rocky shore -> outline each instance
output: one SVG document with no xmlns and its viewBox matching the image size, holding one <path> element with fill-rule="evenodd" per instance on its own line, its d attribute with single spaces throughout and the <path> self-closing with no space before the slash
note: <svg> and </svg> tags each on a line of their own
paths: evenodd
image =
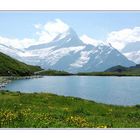
<svg viewBox="0 0 140 140">
<path fill-rule="evenodd" d="M 0 90 L 1 90 L 9 83 L 13 80 L 27 79 L 39 78 L 43 77 L 39 75 L 35 75 L 33 76 L 25 76 L 23 77 L 19 76 L 21 77 L 17 76 L 1 76 L 0 79 Z"/>
<path fill-rule="evenodd" d="M 11 82 L 11 80 L 7 77 L 0 77 L 0 90 L 4 88 L 6 85 L 7 84 Z"/>
</svg>

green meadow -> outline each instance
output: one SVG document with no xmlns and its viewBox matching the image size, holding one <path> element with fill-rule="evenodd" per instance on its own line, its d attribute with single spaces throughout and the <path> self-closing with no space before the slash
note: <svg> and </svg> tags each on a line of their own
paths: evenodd
<svg viewBox="0 0 140 140">
<path fill-rule="evenodd" d="M 37 93 L 31 94 L 16 92 L 4 91 L 0 91 L 0 127 L 3 128 L 140 128 L 140 105 L 132 106 L 119 106 L 109 105 L 93 102 L 95 101 L 90 101 L 78 98 L 60 96 L 48 93 Z"/>
</svg>

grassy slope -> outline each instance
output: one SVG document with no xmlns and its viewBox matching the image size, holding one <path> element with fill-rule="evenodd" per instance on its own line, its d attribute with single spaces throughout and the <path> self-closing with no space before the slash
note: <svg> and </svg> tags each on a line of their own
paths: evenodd
<svg viewBox="0 0 140 140">
<path fill-rule="evenodd" d="M 41 68 L 37 66 L 33 66 L 25 64 L 14 59 L 2 53 L 0 53 L 0 75 L 7 76 L 11 76 L 13 75 L 20 76 L 18 75 L 22 76 L 31 75 L 36 71 L 42 70 L 41 69 Z"/>
<path fill-rule="evenodd" d="M 80 128 L 84 127 L 115 128 L 132 128 L 140 127 L 140 107 L 139 105 L 131 107 L 127 107 L 107 105 L 81 99 L 72 97 L 57 96 L 57 95 L 41 93 L 43 94 L 28 94 L 14 93 L 6 91 L 0 91 L 0 127 L 7 127 L 32 128 L 58 128 L 62 128 L 66 127 L 74 128 L 72 127 Z"/>
</svg>

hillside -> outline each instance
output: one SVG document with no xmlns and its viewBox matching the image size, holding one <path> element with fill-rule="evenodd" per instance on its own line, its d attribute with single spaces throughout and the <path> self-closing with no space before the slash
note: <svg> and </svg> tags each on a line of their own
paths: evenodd
<svg viewBox="0 0 140 140">
<path fill-rule="evenodd" d="M 128 70 L 128 68 L 120 65 L 116 66 L 110 68 L 104 71 L 107 72 L 122 72 Z"/>
<path fill-rule="evenodd" d="M 37 66 L 33 66 L 29 65 L 26 64 L 16 60 L 0 52 L 0 75 L 3 76 L 16 76 L 14 75 L 18 76 L 22 76 L 31 75 L 36 71 L 42 70 L 41 69 L 41 68 Z"/>
<path fill-rule="evenodd" d="M 120 66 L 116 66 L 106 70 L 105 72 L 113 72 L 124 73 L 134 75 L 140 75 L 140 64 L 135 65 L 137 66 L 126 67 Z"/>
<path fill-rule="evenodd" d="M 85 76 L 83 75 L 88 76 L 140 76 L 140 65 L 133 66 L 129 67 L 125 67 L 120 65 L 116 66 L 115 66 L 108 69 L 103 72 L 83 72 L 77 73 L 77 75 L 81 75 Z"/>
</svg>

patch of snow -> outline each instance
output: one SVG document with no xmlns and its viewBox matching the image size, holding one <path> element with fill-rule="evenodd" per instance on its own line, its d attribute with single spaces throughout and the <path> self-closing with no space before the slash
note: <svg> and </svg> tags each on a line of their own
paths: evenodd
<svg viewBox="0 0 140 140">
<path fill-rule="evenodd" d="M 77 59 L 75 63 L 71 64 L 70 65 L 70 66 L 75 67 L 83 67 L 84 64 L 85 66 L 86 62 L 87 64 L 90 58 L 89 56 L 91 52 L 92 51 L 87 52 L 89 51 L 81 51 L 80 55 L 81 55 L 79 59 L 78 60 Z"/>
<path fill-rule="evenodd" d="M 113 50 L 109 50 L 106 54 L 107 55 L 111 53 L 112 51 Z"/>
<path fill-rule="evenodd" d="M 71 41 L 71 39 L 70 37 L 67 41 L 67 42 Z"/>
<path fill-rule="evenodd" d="M 36 54 L 34 55 L 38 56 L 39 59 L 43 59 L 48 62 L 51 66 L 56 64 L 61 58 L 67 55 L 69 55 L 70 52 L 76 53 L 84 49 L 86 46 L 78 46 L 74 47 L 64 48 L 55 49 L 55 46 L 52 47 L 38 50 L 35 50 L 31 51 L 32 55 Z"/>
<path fill-rule="evenodd" d="M 100 60 L 98 64 L 97 65 L 101 64 L 102 62 L 103 64 L 103 60 Z"/>
</svg>

